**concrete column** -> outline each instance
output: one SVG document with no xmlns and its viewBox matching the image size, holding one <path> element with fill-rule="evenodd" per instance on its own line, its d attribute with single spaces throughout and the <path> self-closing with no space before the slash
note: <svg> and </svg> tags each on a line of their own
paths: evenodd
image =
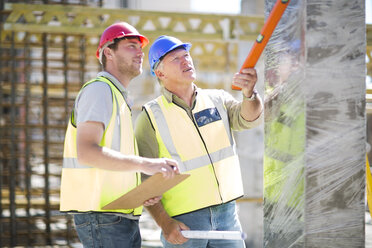
<svg viewBox="0 0 372 248">
<path fill-rule="evenodd" d="M 264 247 L 364 247 L 364 197 L 365 179 L 364 175 L 365 161 L 365 46 L 365 0 L 292 0 L 265 51 L 265 131 L 264 172 Z M 266 0 L 265 14 L 268 15 L 275 1 Z"/>
</svg>

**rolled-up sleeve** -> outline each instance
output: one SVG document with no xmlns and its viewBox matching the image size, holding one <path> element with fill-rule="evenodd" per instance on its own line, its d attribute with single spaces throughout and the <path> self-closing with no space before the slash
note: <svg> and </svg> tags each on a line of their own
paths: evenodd
<svg viewBox="0 0 372 248">
<path fill-rule="evenodd" d="M 256 119 L 252 121 L 248 121 L 243 118 L 240 114 L 241 108 L 241 102 L 237 101 L 232 95 L 227 92 L 223 90 L 219 90 L 219 94 L 227 110 L 229 118 L 229 122 L 232 129 L 238 131 L 253 128 L 259 126 L 263 121 L 263 114 L 261 113 L 259 117 Z"/>
</svg>

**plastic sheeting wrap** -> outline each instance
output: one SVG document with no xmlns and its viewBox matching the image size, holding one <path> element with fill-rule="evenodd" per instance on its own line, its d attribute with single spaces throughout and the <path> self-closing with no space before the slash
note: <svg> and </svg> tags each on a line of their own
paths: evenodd
<svg viewBox="0 0 372 248">
<path fill-rule="evenodd" d="M 365 39 L 364 0 L 297 1 L 292 0 L 275 31 L 265 51 L 265 141 L 264 164 L 264 247 L 364 247 L 364 194 L 365 180 L 364 176 L 365 154 Z M 275 1 L 266 0 L 266 14 L 268 15 Z"/>
</svg>

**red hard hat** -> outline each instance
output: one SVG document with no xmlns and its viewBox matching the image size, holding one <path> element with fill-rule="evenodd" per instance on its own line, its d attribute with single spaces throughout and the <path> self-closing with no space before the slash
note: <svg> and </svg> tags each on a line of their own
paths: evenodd
<svg viewBox="0 0 372 248">
<path fill-rule="evenodd" d="M 96 57 L 98 58 L 101 63 L 103 49 L 109 45 L 114 43 L 114 39 L 116 38 L 129 37 L 137 37 L 140 39 L 142 48 L 146 46 L 149 42 L 149 40 L 144 36 L 139 33 L 134 27 L 129 24 L 125 22 L 120 22 L 118 23 L 112 24 L 112 25 L 105 29 L 101 36 L 99 45 L 96 53 Z"/>
</svg>

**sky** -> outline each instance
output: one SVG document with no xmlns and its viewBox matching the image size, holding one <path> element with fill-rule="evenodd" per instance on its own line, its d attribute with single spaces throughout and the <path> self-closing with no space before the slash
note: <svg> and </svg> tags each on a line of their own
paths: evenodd
<svg viewBox="0 0 372 248">
<path fill-rule="evenodd" d="M 236 14 L 240 13 L 240 0 L 228 0 L 228 4 L 226 4 L 226 0 L 192 0 L 191 3 L 191 8 L 196 11 L 202 12 L 206 12 L 220 14 Z"/>
<path fill-rule="evenodd" d="M 366 23 L 371 24 L 372 24 L 372 0 L 366 0 L 366 6 L 365 4 L 366 10 Z"/>
</svg>

